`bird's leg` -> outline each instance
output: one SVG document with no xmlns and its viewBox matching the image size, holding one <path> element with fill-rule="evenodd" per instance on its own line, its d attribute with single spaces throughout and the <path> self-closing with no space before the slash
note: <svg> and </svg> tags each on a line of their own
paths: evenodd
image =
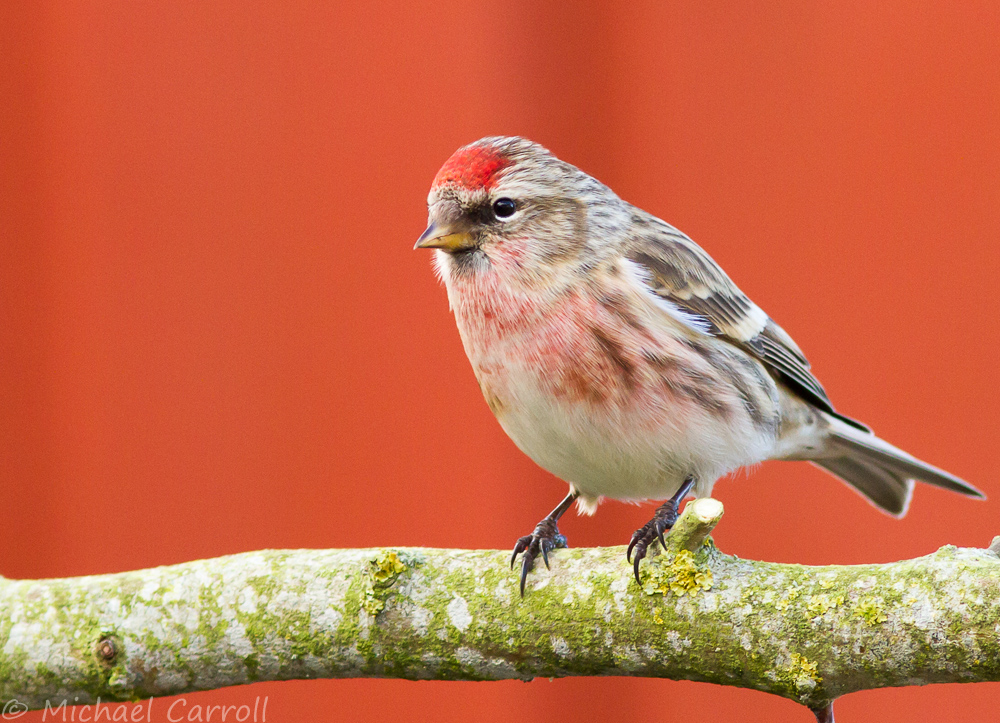
<svg viewBox="0 0 1000 723">
<path fill-rule="evenodd" d="M 557 522 L 579 495 L 578 491 L 571 491 L 550 513 L 537 524 L 532 534 L 519 538 L 515 545 L 511 559 L 511 570 L 518 554 L 523 552 L 520 580 L 520 594 L 524 596 L 526 576 L 531 569 L 536 558 L 540 552 L 548 569 L 549 565 L 547 554 L 551 549 L 568 547 L 566 537 L 559 532 Z"/>
<path fill-rule="evenodd" d="M 652 519 L 647 524 L 635 531 L 633 535 L 627 550 L 627 559 L 632 563 L 632 553 L 635 552 L 634 569 L 635 577 L 640 586 L 639 566 L 640 562 L 646 555 L 647 548 L 656 540 L 665 548 L 664 532 L 670 530 L 675 523 L 679 515 L 679 505 L 690 492 L 694 485 L 694 478 L 689 476 L 669 500 L 657 508 Z"/>
</svg>

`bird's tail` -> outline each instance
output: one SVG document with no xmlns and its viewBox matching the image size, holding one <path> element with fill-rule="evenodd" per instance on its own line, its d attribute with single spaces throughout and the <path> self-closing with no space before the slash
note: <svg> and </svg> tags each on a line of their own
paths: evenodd
<svg viewBox="0 0 1000 723">
<path fill-rule="evenodd" d="M 954 475 L 921 461 L 868 432 L 850 425 L 833 416 L 824 415 L 829 423 L 827 438 L 823 454 L 811 461 L 845 481 L 867 499 L 882 510 L 897 517 L 905 515 L 911 498 L 914 480 L 924 482 L 968 496 L 985 499 L 985 494 Z"/>
</svg>

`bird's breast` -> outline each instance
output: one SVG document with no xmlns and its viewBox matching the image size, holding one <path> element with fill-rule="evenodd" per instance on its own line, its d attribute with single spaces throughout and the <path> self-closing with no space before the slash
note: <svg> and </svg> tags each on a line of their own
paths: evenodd
<svg viewBox="0 0 1000 723">
<path fill-rule="evenodd" d="M 583 283 L 566 286 L 560 293 L 506 284 L 500 274 L 482 273 L 445 278 L 461 337 L 484 394 L 496 413 L 508 412 L 523 393 L 560 403 L 621 416 L 630 424 L 662 425 L 665 414 L 680 411 L 725 422 L 737 422 L 748 415 L 762 423 L 774 412 L 770 379 L 744 353 L 720 341 L 682 328 L 639 295 L 606 279 L 603 284 Z"/>
<path fill-rule="evenodd" d="M 630 342 L 607 326 L 592 300 L 574 291 L 553 295 L 509 288 L 490 278 L 478 278 L 472 281 L 464 280 L 449 286 L 449 295 L 465 349 L 491 408 L 508 408 L 504 397 L 518 396 L 520 386 L 531 384 L 539 392 L 573 403 L 580 402 L 599 405 L 621 396 L 632 384 L 638 362 L 629 346 Z"/>
<path fill-rule="evenodd" d="M 623 498 L 657 497 L 690 473 L 712 478 L 738 466 L 760 460 L 773 439 L 773 425 L 755 422 L 771 412 L 772 400 L 766 377 L 737 350 L 711 337 L 698 338 L 669 324 L 673 322 L 624 290 L 584 283 L 559 293 L 516 288 L 484 273 L 473 277 L 445 278 L 462 341 L 489 406 L 514 442 L 543 467 L 585 491 Z"/>
</svg>

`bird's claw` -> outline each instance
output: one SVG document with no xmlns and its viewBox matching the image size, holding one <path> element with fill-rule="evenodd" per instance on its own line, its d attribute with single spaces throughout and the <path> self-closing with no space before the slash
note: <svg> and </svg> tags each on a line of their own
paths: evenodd
<svg viewBox="0 0 1000 723">
<path fill-rule="evenodd" d="M 672 501 L 659 507 L 650 521 L 634 532 L 627 549 L 627 560 L 633 564 L 635 578 L 638 584 L 642 585 L 639 573 L 639 566 L 642 559 L 646 557 L 647 550 L 654 541 L 658 540 L 662 548 L 666 547 L 664 533 L 672 528 L 678 517 L 677 504 Z M 634 562 L 632 558 L 633 550 L 635 554 Z"/>
<path fill-rule="evenodd" d="M 524 596 L 527 573 L 532 569 L 535 560 L 540 552 L 547 569 L 549 567 L 548 552 L 554 549 L 567 547 L 566 537 L 560 533 L 555 520 L 546 518 L 538 524 L 532 534 L 524 536 L 518 539 L 514 547 L 510 562 L 512 570 L 518 554 L 523 553 L 520 578 L 520 595 Z"/>
</svg>

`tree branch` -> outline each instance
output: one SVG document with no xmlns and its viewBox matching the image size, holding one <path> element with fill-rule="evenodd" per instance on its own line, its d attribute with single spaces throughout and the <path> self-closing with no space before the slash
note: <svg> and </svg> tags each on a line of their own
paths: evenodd
<svg viewBox="0 0 1000 723">
<path fill-rule="evenodd" d="M 943 548 L 930 555 L 894 564 L 814 567 L 747 561 L 720 553 L 706 538 L 723 513 L 721 503 L 706 499 L 690 503 L 668 538 L 667 550 L 642 564 L 643 586 L 636 585 L 622 547 L 560 550 L 550 555 L 552 569 L 535 568 L 523 601 L 506 552 L 409 548 L 342 550 L 263 551 L 127 573 L 49 580 L 0 581 L 0 705 L 13 698 L 35 709 L 77 697 L 79 703 L 170 695 L 266 680 L 365 677 L 471 680 L 598 675 L 647 676 L 704 681 L 771 692 L 821 711 L 838 696 L 862 689 L 933 683 L 1000 680 L 1000 558 L 994 550 Z"/>
</svg>

